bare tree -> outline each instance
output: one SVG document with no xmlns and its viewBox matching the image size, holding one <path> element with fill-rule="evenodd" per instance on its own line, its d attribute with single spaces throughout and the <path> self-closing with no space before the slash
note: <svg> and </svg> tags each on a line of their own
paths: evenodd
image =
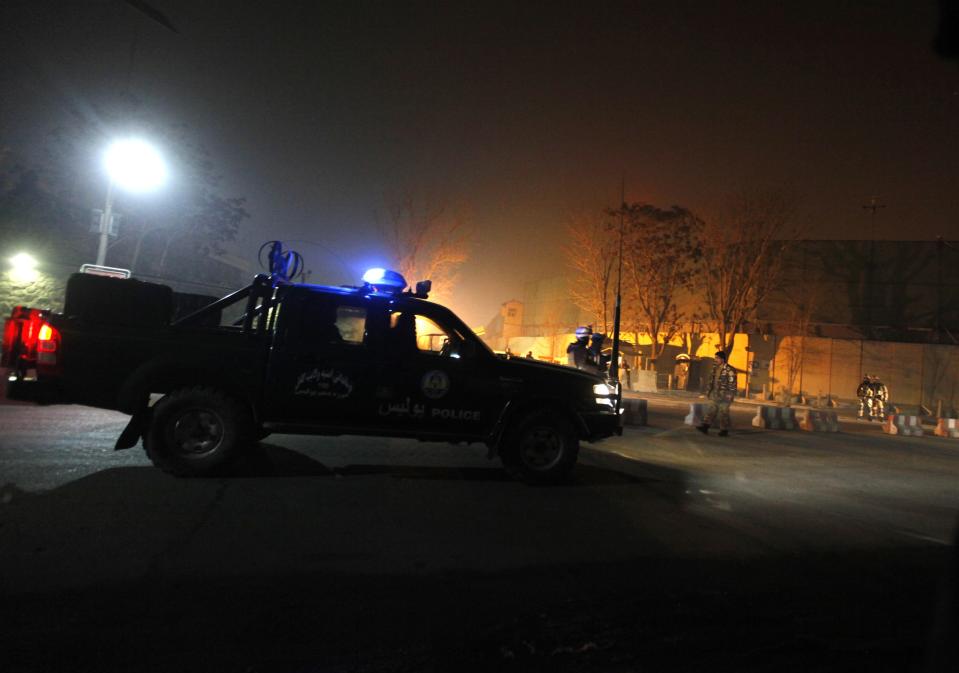
<svg viewBox="0 0 959 673">
<path fill-rule="evenodd" d="M 925 345 L 923 351 L 923 355 L 926 359 L 924 370 L 925 376 L 923 383 L 928 394 L 927 402 L 929 406 L 935 408 L 938 414 L 944 412 L 947 417 L 956 406 L 957 394 L 957 382 L 959 382 L 959 358 L 955 357 L 953 348 L 949 346 L 931 345 Z"/>
<path fill-rule="evenodd" d="M 757 308 L 779 281 L 782 270 L 783 254 L 789 242 L 796 239 L 791 224 L 795 199 L 780 191 L 767 191 L 758 193 L 740 192 L 730 196 L 718 217 L 706 221 L 704 229 L 701 283 L 705 301 L 708 324 L 719 334 L 719 346 L 727 351 L 732 346 L 733 338 L 755 314 Z"/>
<path fill-rule="evenodd" d="M 570 292 L 573 303 L 590 315 L 595 325 L 602 325 L 602 331 L 607 334 L 610 330 L 611 309 L 613 298 L 613 271 L 617 258 L 617 239 L 611 235 L 612 225 L 607 217 L 580 215 L 572 218 L 567 227 L 568 242 L 563 249 L 572 277 Z"/>
<path fill-rule="evenodd" d="M 624 322 L 636 332 L 648 334 L 652 343 L 650 361 L 655 361 L 662 353 L 667 345 L 681 330 L 685 315 L 678 303 L 679 294 L 685 289 L 691 289 L 701 255 L 703 222 L 684 207 L 674 206 L 666 210 L 644 203 L 624 204 L 625 225 L 624 270 L 626 290 Z"/>
<path fill-rule="evenodd" d="M 703 323 L 696 317 L 694 316 L 689 319 L 684 321 L 680 334 L 682 339 L 684 351 L 691 357 L 696 357 L 700 348 L 710 342 L 710 335 L 706 332 Z"/>
<path fill-rule="evenodd" d="M 817 283 L 801 283 L 790 290 L 786 321 L 782 324 L 789 337 L 784 343 L 781 352 L 784 357 L 786 380 L 783 389 L 783 403 L 788 405 L 794 396 L 802 396 L 801 384 L 797 386 L 797 381 L 801 382 L 801 377 L 805 359 L 806 339 L 811 332 L 813 318 L 824 299 Z"/>
<path fill-rule="evenodd" d="M 432 281 L 432 295 L 440 300 L 449 298 L 456 283 L 460 265 L 468 259 L 471 236 L 471 231 L 465 216 L 458 210 L 425 196 L 406 191 L 386 198 L 387 220 L 380 225 L 397 269 L 410 284 L 427 279 Z"/>
<path fill-rule="evenodd" d="M 555 359 L 557 351 L 557 340 L 565 328 L 569 327 L 563 323 L 561 317 L 562 313 L 560 307 L 554 303 L 550 303 L 546 308 L 542 315 L 542 319 L 539 325 L 536 326 L 540 334 L 549 339 L 550 347 L 550 357 Z"/>
</svg>

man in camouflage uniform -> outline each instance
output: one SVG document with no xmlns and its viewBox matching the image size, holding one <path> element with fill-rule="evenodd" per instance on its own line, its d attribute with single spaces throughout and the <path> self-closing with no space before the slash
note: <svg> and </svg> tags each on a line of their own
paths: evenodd
<svg viewBox="0 0 959 673">
<path fill-rule="evenodd" d="M 888 390 L 885 384 L 881 382 L 878 376 L 874 376 L 871 380 L 872 409 L 871 410 L 872 417 L 883 420 L 885 415 L 885 408 L 888 397 Z"/>
<path fill-rule="evenodd" d="M 871 421 L 873 413 L 873 406 L 871 378 L 868 374 L 864 374 L 864 378 L 858 387 L 856 393 L 859 400 L 858 418 L 861 419 L 864 417 Z"/>
<path fill-rule="evenodd" d="M 701 432 L 707 435 L 710 427 L 718 417 L 720 430 L 718 434 L 721 438 L 727 436 L 730 424 L 729 409 L 736 392 L 737 383 L 736 370 L 726 362 L 726 354 L 722 351 L 718 351 L 715 355 L 715 362 L 705 395 L 709 400 L 709 407 L 702 424 L 696 427 Z"/>
</svg>

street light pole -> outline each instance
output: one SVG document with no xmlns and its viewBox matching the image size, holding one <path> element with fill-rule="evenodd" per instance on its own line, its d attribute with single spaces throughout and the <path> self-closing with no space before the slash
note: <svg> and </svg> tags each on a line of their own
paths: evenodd
<svg viewBox="0 0 959 673">
<path fill-rule="evenodd" d="M 625 178 L 623 177 L 621 188 L 621 197 L 618 264 L 617 286 L 614 319 L 613 339 L 610 369 L 610 379 L 616 383 L 618 392 L 615 407 L 618 414 L 621 405 L 622 391 L 619 379 L 619 356 L 621 312 L 621 285 L 623 254 L 624 218 L 626 205 L 625 198 Z"/>
<path fill-rule="evenodd" d="M 135 138 L 128 138 L 115 141 L 106 149 L 103 159 L 108 181 L 105 207 L 100 219 L 98 251 L 96 265 L 104 267 L 113 215 L 114 189 L 117 185 L 122 188 L 134 192 L 144 192 L 154 189 L 165 181 L 167 171 L 160 153 L 145 141 Z"/>
<path fill-rule="evenodd" d="M 866 306 L 866 327 L 869 331 L 870 337 L 873 332 L 872 326 L 873 314 L 872 308 L 873 304 L 873 294 L 872 290 L 874 278 L 875 236 L 875 229 L 876 215 L 878 210 L 886 207 L 885 204 L 880 204 L 877 197 L 873 195 L 869 204 L 863 205 L 863 209 L 871 211 L 871 227 L 869 233 L 868 243 L 869 247 L 869 257 L 868 264 L 866 268 L 865 291 L 866 296 L 864 298 Z"/>
<path fill-rule="evenodd" d="M 100 235 L 96 265 L 101 266 L 105 265 L 110 225 L 112 218 L 114 179 L 110 177 L 108 184 L 105 207 L 100 219 Z"/>
</svg>

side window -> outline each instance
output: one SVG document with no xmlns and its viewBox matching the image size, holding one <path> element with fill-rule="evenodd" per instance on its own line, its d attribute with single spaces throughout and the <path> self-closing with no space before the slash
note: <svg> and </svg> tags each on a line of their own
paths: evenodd
<svg viewBox="0 0 959 673">
<path fill-rule="evenodd" d="M 417 315 L 415 319 L 416 327 L 416 336 L 417 348 L 422 352 L 426 352 L 436 354 L 448 354 L 450 339 L 446 331 L 436 323 L 430 319 L 423 316 Z"/>
<path fill-rule="evenodd" d="M 299 340 L 305 343 L 320 344 L 345 344 L 360 345 L 364 343 L 366 335 L 366 310 L 362 307 L 346 305 L 338 305 L 332 297 L 319 296 L 312 297 L 304 303 L 300 329 Z"/>
<path fill-rule="evenodd" d="M 218 323 L 219 327 L 235 328 L 239 329 L 242 323 L 245 312 L 247 299 L 244 298 L 224 307 L 220 311 Z"/>
<path fill-rule="evenodd" d="M 336 320 L 335 325 L 344 343 L 358 345 L 365 343 L 367 330 L 366 325 L 366 309 L 363 307 L 344 305 L 336 307 Z"/>
<path fill-rule="evenodd" d="M 455 332 L 451 333 L 426 316 L 407 312 L 393 312 L 390 316 L 389 343 L 390 349 L 393 353 L 404 354 L 420 352 L 440 356 L 451 356 L 451 345 L 460 341 Z"/>
</svg>

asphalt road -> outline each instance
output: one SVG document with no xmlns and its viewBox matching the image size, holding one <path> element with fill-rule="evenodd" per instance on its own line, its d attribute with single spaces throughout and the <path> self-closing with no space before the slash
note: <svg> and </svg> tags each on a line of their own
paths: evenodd
<svg viewBox="0 0 959 673">
<path fill-rule="evenodd" d="M 512 482 L 482 448 L 381 439 L 272 436 L 228 478 L 183 480 L 153 470 L 140 449 L 111 451 L 125 416 L 81 407 L 0 406 L 0 666 L 9 671 L 195 670 L 270 671 L 541 670 L 954 670 L 956 640 L 949 614 L 951 544 L 959 510 L 959 441 L 885 436 L 873 425 L 848 421 L 839 435 L 750 429 L 751 408 L 738 409 L 731 437 L 703 436 L 681 423 L 686 403 L 661 398 L 651 402 L 649 426 L 583 449 L 573 480 L 561 487 L 535 488 Z"/>
</svg>

